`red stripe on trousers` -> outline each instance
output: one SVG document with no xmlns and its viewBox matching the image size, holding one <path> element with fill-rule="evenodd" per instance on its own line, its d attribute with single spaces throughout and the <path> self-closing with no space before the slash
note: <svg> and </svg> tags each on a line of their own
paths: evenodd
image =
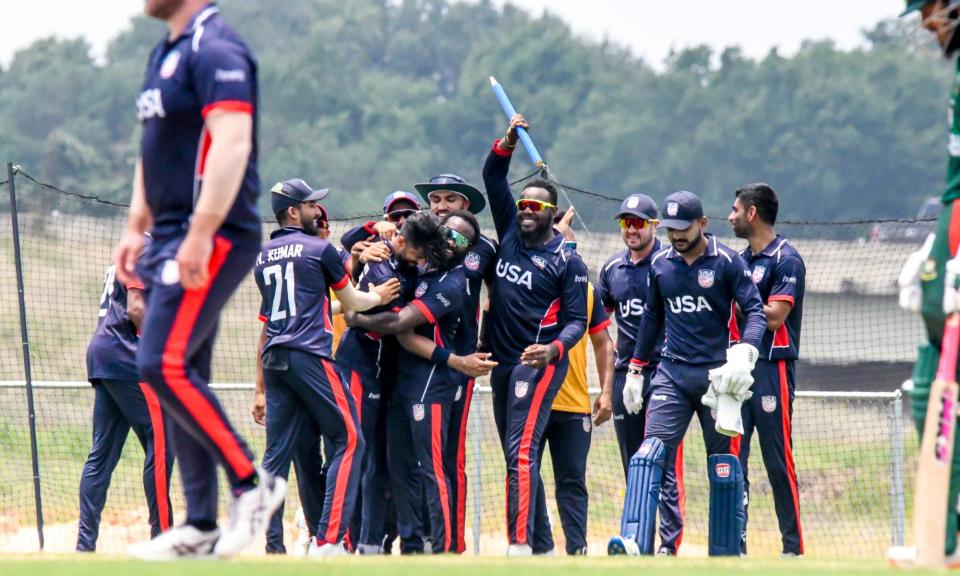
<svg viewBox="0 0 960 576">
<path fill-rule="evenodd" d="M 350 377 L 350 391 L 355 401 L 358 414 L 358 418 L 362 426 L 362 401 L 363 397 L 362 386 L 359 373 L 355 371 L 351 370 Z"/>
<path fill-rule="evenodd" d="M 464 404 L 460 425 L 457 449 L 456 466 L 457 498 L 456 507 L 457 525 L 456 544 L 456 551 L 459 555 L 465 552 L 465 522 L 467 479 L 465 471 L 465 452 L 468 416 L 473 394 L 474 378 L 467 381 Z"/>
<path fill-rule="evenodd" d="M 738 434 L 738 435 L 730 439 L 730 454 L 739 458 L 741 450 L 741 444 L 742 436 Z"/>
<path fill-rule="evenodd" d="M 960 202 L 954 200 L 952 204 L 950 220 L 950 225 L 948 231 L 948 237 L 949 251 L 951 256 L 955 256 L 960 245 Z"/>
<path fill-rule="evenodd" d="M 531 488 L 530 467 L 532 463 L 530 456 L 532 445 L 532 438 L 539 415 L 540 408 L 555 371 L 555 365 L 548 365 L 545 369 L 543 377 L 537 385 L 527 415 L 518 451 L 518 505 L 517 524 L 515 528 L 517 544 L 527 544 L 527 520 L 529 516 L 529 504 Z"/>
<path fill-rule="evenodd" d="M 342 522 L 344 500 L 349 482 L 353 458 L 356 450 L 357 438 L 357 429 L 352 417 L 348 401 L 341 381 L 335 370 L 329 361 L 320 359 L 334 395 L 338 409 L 344 421 L 347 437 L 347 447 L 342 457 L 336 479 L 333 501 L 330 505 L 330 513 L 328 519 L 328 526 L 325 538 L 327 542 L 335 543 L 340 540 L 339 536 L 340 526 Z"/>
<path fill-rule="evenodd" d="M 449 494 L 447 488 L 447 481 L 443 467 L 443 444 L 442 429 L 443 419 L 442 406 L 438 404 L 431 404 L 431 452 L 433 463 L 433 471 L 438 488 L 442 514 L 444 519 L 444 545 L 442 552 L 450 551 L 451 541 L 451 524 Z"/>
<path fill-rule="evenodd" d="M 161 533 L 170 528 L 169 521 L 170 512 L 168 506 L 168 480 L 166 474 L 166 454 L 164 420 L 159 400 L 152 388 L 146 382 L 140 382 L 139 386 L 145 398 L 153 433 L 155 492 Z"/>
<path fill-rule="evenodd" d="M 161 370 L 166 384 L 204 434 L 220 451 L 225 463 L 237 479 L 247 479 L 255 473 L 254 464 L 247 456 L 228 425 L 208 400 L 187 377 L 185 367 L 185 356 L 191 334 L 212 285 L 225 262 L 232 247 L 231 242 L 217 235 L 214 240 L 214 245 L 208 266 L 209 281 L 203 288 L 185 291 L 163 350 Z"/>
<path fill-rule="evenodd" d="M 681 528 L 676 541 L 675 551 L 679 552 L 683 537 L 683 528 L 685 524 L 685 512 L 686 498 L 683 471 L 684 460 L 683 451 L 683 442 L 682 439 L 677 448 L 675 459 L 675 476 L 677 484 L 678 500 L 678 504 L 681 520 Z"/>
<path fill-rule="evenodd" d="M 789 413 L 790 403 L 788 380 L 785 360 L 778 360 L 780 383 L 783 441 L 788 480 L 790 485 L 796 519 L 800 554 L 804 553 L 802 530 L 800 520 L 800 510 L 797 479 L 792 449 L 792 430 Z"/>
</svg>

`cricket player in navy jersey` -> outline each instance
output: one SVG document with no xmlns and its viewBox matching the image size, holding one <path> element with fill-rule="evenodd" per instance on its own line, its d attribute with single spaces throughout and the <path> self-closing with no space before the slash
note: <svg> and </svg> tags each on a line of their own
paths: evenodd
<svg viewBox="0 0 960 576">
<path fill-rule="evenodd" d="M 740 403 L 749 397 L 753 370 L 766 326 L 762 301 L 741 257 L 705 232 L 707 223 L 699 197 L 683 190 L 665 198 L 662 223 L 672 247 L 660 251 L 651 259 L 646 303 L 623 391 L 623 402 L 629 413 L 640 413 L 644 400 L 643 367 L 653 360 L 656 348 L 662 344 L 660 363 L 650 385 L 645 439 L 629 463 L 628 484 L 621 535 L 613 538 L 607 548 L 610 553 L 652 553 L 652 527 L 664 471 L 673 467 L 675 450 L 682 439 L 693 414 L 697 414 L 702 427 L 708 460 L 711 487 L 709 555 L 739 555 L 742 539 L 745 491 L 739 463 Z M 738 305 L 746 319 L 742 339 L 738 339 L 735 310 Z"/>
<path fill-rule="evenodd" d="M 433 215 L 419 214 L 409 217 L 397 233 L 420 252 L 423 266 L 410 302 L 398 312 L 389 311 L 377 314 L 348 316 L 348 324 L 385 334 L 397 334 L 402 348 L 398 357 L 397 383 L 388 408 L 388 462 L 396 500 L 402 554 L 415 554 L 424 552 L 424 538 L 430 538 L 433 553 L 452 551 L 450 482 L 443 465 L 443 448 L 448 430 L 449 412 L 461 382 L 446 363 L 435 363 L 433 357 L 425 357 L 410 349 L 409 339 L 418 336 L 425 338 L 442 350 L 448 343 L 453 343 L 464 307 L 467 283 L 460 265 L 451 266 L 451 255 L 446 236 L 461 235 L 444 230 Z M 429 519 L 423 518 L 421 500 L 425 494 Z M 478 231 L 474 228 L 465 238 L 469 243 L 475 240 Z"/>
<path fill-rule="evenodd" d="M 455 552 L 459 554 L 466 550 L 465 537 L 465 524 L 467 493 L 467 481 L 465 453 L 468 417 L 473 398 L 474 382 L 473 377 L 460 373 L 462 392 L 457 395 L 450 414 L 449 434 L 444 449 L 444 464 L 451 481 L 451 498 L 454 510 L 451 519 L 455 542 Z M 496 241 L 480 233 L 466 254 L 462 255 L 463 269 L 469 286 L 469 295 L 454 346 L 457 355 L 467 356 L 477 351 L 481 310 L 481 289 L 484 282 L 489 288 L 495 268 Z M 429 182 L 415 185 L 415 189 L 428 202 L 430 211 L 445 223 L 450 214 L 466 211 L 472 214 L 480 214 L 486 206 L 486 201 L 480 191 L 455 174 L 442 174 L 431 178 Z"/>
<path fill-rule="evenodd" d="M 114 254 L 118 281 L 129 284 L 139 277 L 150 293 L 137 353 L 138 374 L 155 390 L 163 407 L 176 420 L 176 445 L 187 504 L 186 523 L 151 541 L 131 546 L 131 556 L 153 560 L 216 555 L 224 558 L 240 552 L 260 534 L 285 495 L 285 482 L 255 468 L 253 454 L 233 427 L 208 385 L 211 376 L 210 363 L 221 310 L 253 265 L 260 248 L 261 226 L 255 203 L 259 192 L 256 122 L 258 107 L 257 64 L 250 50 L 220 16 L 218 6 L 199 0 L 146 0 L 146 13 L 167 23 L 168 33 L 151 53 L 137 107 L 142 133 L 127 229 Z M 230 484 L 230 519 L 222 531 L 217 526 L 217 465 L 224 467 Z M 142 259 L 136 260 L 143 246 L 143 233 L 152 229 L 153 241 Z"/>
<path fill-rule="evenodd" d="M 800 505 L 792 442 L 792 415 L 796 386 L 796 362 L 798 358 L 805 286 L 805 264 L 797 250 L 775 230 L 779 204 L 776 192 L 768 184 L 756 183 L 737 189 L 729 219 L 736 237 L 748 240 L 748 246 L 741 254 L 764 303 L 767 328 L 759 349 L 759 358 L 754 372 L 753 397 L 742 405 L 744 432 L 740 455 L 746 487 L 749 492 L 748 460 L 754 431 L 759 437 L 762 457 L 773 492 L 775 506 L 782 538 L 782 553 L 786 556 L 800 556 L 804 551 L 800 515 Z"/>
<path fill-rule="evenodd" d="M 507 469 L 507 489 L 508 555 L 531 555 L 540 480 L 539 448 L 552 403 L 567 373 L 568 359 L 566 354 L 586 333 L 586 296 L 588 277 L 587 268 L 576 253 L 564 250 L 564 237 L 552 228 L 557 208 L 557 191 L 551 183 L 538 179 L 528 181 L 516 202 L 511 193 L 507 176 L 513 151 L 517 141 L 516 127 L 528 125 L 519 114 L 511 119 L 506 135 L 495 142 L 483 168 L 483 178 L 500 242 L 497 254 L 496 276 L 492 285 L 486 342 L 499 365 L 491 374 L 495 418 L 503 446 Z"/>
<path fill-rule="evenodd" d="M 100 520 L 112 475 L 120 457 L 131 427 L 144 450 L 143 484 L 148 506 L 152 538 L 171 527 L 172 513 L 168 489 L 174 457 L 170 447 L 170 430 L 156 395 L 148 385 L 139 382 L 135 359 L 137 345 L 145 308 L 144 285 L 135 282 L 126 284 L 117 282 L 115 268 L 112 264 L 106 270 L 100 302 L 98 324 L 87 350 L 87 373 L 95 392 L 93 416 L 93 445 L 83 469 L 80 484 L 80 509 L 76 550 L 82 552 L 96 551 Z"/>
<path fill-rule="evenodd" d="M 341 305 L 351 310 L 366 310 L 392 299 L 399 292 L 399 282 L 392 280 L 363 293 L 353 286 L 336 249 L 329 243 L 316 237 L 315 220 L 320 213 L 316 202 L 326 194 L 326 190 L 312 190 L 301 180 L 288 180 L 271 188 L 271 204 L 281 228 L 273 233 L 258 257 L 254 274 L 262 299 L 260 317 L 264 324 L 260 339 L 261 362 L 267 397 L 267 453 L 272 454 L 278 442 L 276 463 L 289 466 L 303 419 L 312 419 L 328 445 L 326 490 L 322 514 L 309 555 L 325 556 L 347 554 L 343 541 L 349 525 L 357 495 L 365 446 L 353 398 L 335 366 L 332 357 L 332 313 L 328 290 L 336 292 Z"/>
<path fill-rule="evenodd" d="M 398 228 L 403 225 L 407 217 L 421 210 L 421 204 L 416 196 L 406 191 L 395 191 L 386 197 L 383 208 L 383 221 L 370 221 L 352 228 L 342 235 L 341 244 L 346 251 L 350 253 L 351 263 L 350 267 L 356 277 L 368 259 L 369 254 L 361 259 L 363 251 L 382 240 L 391 238 Z M 374 254 L 380 253 L 376 248 Z M 381 258 L 374 261 L 383 261 Z"/>
<path fill-rule="evenodd" d="M 632 357 L 647 295 L 651 259 L 664 247 L 656 235 L 659 213 L 655 202 L 647 195 L 635 194 L 623 199 L 616 216 L 626 249 L 609 258 L 599 272 L 598 290 L 607 312 L 615 314 L 617 329 L 616 362 L 613 389 L 613 419 L 625 477 L 628 473 L 629 460 L 637 452 L 643 440 L 650 392 L 650 381 L 656 371 L 660 358 L 660 345 L 655 347 L 649 364 L 642 369 L 644 384 L 644 406 L 639 413 L 633 414 L 627 411 L 622 399 L 629 363 Z M 662 482 L 660 503 L 658 507 L 660 543 L 658 555 L 676 555 L 681 544 L 684 511 L 683 468 L 683 445 L 682 440 L 676 452 L 673 469 L 667 470 Z"/>
</svg>

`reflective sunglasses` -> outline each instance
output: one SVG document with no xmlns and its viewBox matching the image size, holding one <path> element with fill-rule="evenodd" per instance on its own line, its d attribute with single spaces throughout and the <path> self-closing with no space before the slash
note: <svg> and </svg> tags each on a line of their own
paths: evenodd
<svg viewBox="0 0 960 576">
<path fill-rule="evenodd" d="M 447 228 L 445 234 L 446 238 L 453 241 L 455 245 L 459 248 L 468 248 L 470 245 L 470 241 L 466 235 L 455 229 L 451 228 Z"/>
<path fill-rule="evenodd" d="M 548 202 L 534 199 L 521 199 L 516 201 L 516 206 L 519 211 L 529 210 L 533 212 L 539 212 L 546 209 L 553 208 L 557 208 L 557 206 Z"/>
<path fill-rule="evenodd" d="M 642 230 L 648 226 L 652 226 L 660 222 L 659 220 L 653 219 L 649 220 L 637 217 L 618 218 L 619 224 L 621 229 L 626 230 L 632 226 L 638 230 Z"/>
<path fill-rule="evenodd" d="M 403 210 L 398 210 L 390 212 L 386 215 L 387 220 L 395 224 L 399 222 L 400 220 L 405 219 L 418 211 L 410 209 L 405 209 Z"/>
</svg>

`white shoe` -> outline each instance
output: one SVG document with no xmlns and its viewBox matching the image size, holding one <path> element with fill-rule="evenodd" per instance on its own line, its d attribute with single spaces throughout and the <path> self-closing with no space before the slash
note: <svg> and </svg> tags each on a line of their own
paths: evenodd
<svg viewBox="0 0 960 576">
<path fill-rule="evenodd" d="M 611 538 L 608 543 L 608 555 L 617 555 L 640 556 L 639 544 L 631 538 L 618 535 Z"/>
<path fill-rule="evenodd" d="M 171 561 L 181 559 L 215 559 L 214 548 L 220 536 L 220 530 L 202 531 L 190 525 L 182 525 L 173 528 L 148 541 L 133 544 L 128 547 L 128 554 L 133 558 L 149 561 Z"/>
<path fill-rule="evenodd" d="M 513 556 L 517 557 L 532 556 L 533 554 L 532 549 L 529 545 L 525 544 L 510 544 L 507 549 L 506 556 Z"/>
<path fill-rule="evenodd" d="M 311 539 L 311 543 L 308 553 L 308 557 L 327 557 L 346 556 L 351 554 L 347 551 L 342 541 L 338 543 L 325 543 L 318 546 L 315 539 Z"/>
<path fill-rule="evenodd" d="M 380 546 L 369 544 L 358 544 L 356 548 L 356 555 L 382 555 L 383 552 Z"/>
<path fill-rule="evenodd" d="M 296 513 L 295 520 L 295 527 L 297 530 L 297 538 L 291 550 L 291 555 L 295 557 L 303 557 L 307 555 L 310 546 L 311 538 L 302 507 L 299 507 Z"/>
<path fill-rule="evenodd" d="M 231 501 L 229 521 L 214 549 L 216 555 L 222 557 L 230 557 L 240 552 L 253 542 L 256 537 L 264 533 L 271 517 L 283 502 L 286 494 L 286 480 L 273 476 L 261 469 L 257 469 L 258 483 L 256 487 L 245 492 Z"/>
</svg>

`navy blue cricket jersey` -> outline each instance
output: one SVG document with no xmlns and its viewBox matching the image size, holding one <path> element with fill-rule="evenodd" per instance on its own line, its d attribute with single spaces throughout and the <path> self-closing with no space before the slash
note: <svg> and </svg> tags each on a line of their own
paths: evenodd
<svg viewBox="0 0 960 576">
<path fill-rule="evenodd" d="M 651 361 L 653 352 L 665 334 L 661 357 L 686 364 L 716 364 L 726 362 L 725 350 L 733 343 L 741 341 L 759 349 L 767 325 L 762 301 L 743 260 L 737 253 L 717 241 L 713 235 L 707 234 L 703 241 L 707 242 L 707 251 L 690 266 L 672 247 L 659 251 L 651 261 L 647 298 L 633 357 L 642 361 Z M 746 319 L 741 338 L 736 321 L 735 304 L 739 306 Z"/>
<path fill-rule="evenodd" d="M 255 280 L 261 295 L 260 320 L 266 323 L 266 341 L 263 352 L 274 346 L 281 346 L 332 359 L 333 326 L 328 289 L 341 290 L 350 280 L 336 248 L 326 241 L 307 234 L 301 228 L 285 227 L 273 232 L 258 256 L 254 270 Z"/>
<path fill-rule="evenodd" d="M 358 327 L 349 327 L 344 333 L 337 351 L 337 360 L 352 366 L 375 366 L 379 368 L 395 364 L 398 345 L 394 336 L 381 334 Z M 406 294 L 412 293 L 416 277 L 416 267 L 403 267 L 393 256 L 391 250 L 391 258 L 381 262 L 370 262 L 364 266 L 358 280 L 358 289 L 369 292 L 371 286 L 380 285 L 394 278 L 401 282 L 401 291 L 392 302 L 367 310 L 365 314 L 374 314 L 386 311 L 400 311 L 407 303 Z M 385 244 L 389 250 L 391 245 Z"/>
<path fill-rule="evenodd" d="M 467 282 L 462 265 L 452 269 L 427 271 L 419 275 L 410 305 L 419 309 L 427 321 L 414 328 L 414 332 L 431 340 L 439 347 L 450 348 L 455 340 L 466 299 Z M 422 358 L 401 348 L 398 359 L 398 375 L 396 387 L 397 396 L 406 400 L 421 403 L 449 402 L 454 400 L 457 388 L 462 381 L 454 370 L 446 366 L 435 365 L 431 360 Z"/>
<path fill-rule="evenodd" d="M 601 299 L 608 312 L 614 311 L 617 327 L 616 360 L 616 369 L 626 369 L 633 355 L 648 292 L 648 278 L 653 257 L 663 249 L 662 243 L 655 237 L 652 249 L 647 256 L 636 263 L 632 263 L 629 249 L 624 250 L 607 260 L 600 272 L 597 287 Z M 652 352 L 650 364 L 659 363 L 661 347 L 658 343 Z M 662 334 L 658 341 L 662 343 Z"/>
<path fill-rule="evenodd" d="M 115 266 L 111 265 L 106 269 L 98 314 L 99 318 L 95 333 L 88 346 L 86 355 L 88 380 L 100 379 L 130 381 L 139 381 L 135 357 L 139 337 L 137 329 L 126 313 L 128 289 L 144 289 L 143 284 L 135 283 L 125 285 L 116 281 Z"/>
<path fill-rule="evenodd" d="M 770 360 L 793 360 L 798 359 L 805 287 L 805 265 L 803 259 L 793 246 L 782 236 L 777 235 L 771 243 L 762 251 L 755 255 L 748 246 L 742 254 L 754 283 L 757 287 L 763 302 L 782 301 L 790 303 L 792 308 L 785 321 L 775 333 L 769 330 L 765 331 L 761 346 L 759 348 L 760 357 Z"/>
<path fill-rule="evenodd" d="M 151 53 L 142 90 L 137 101 L 138 119 L 142 122 L 141 156 L 146 197 L 156 229 L 183 227 L 188 222 L 200 190 L 211 140 L 204 123 L 205 117 L 214 110 L 248 113 L 254 116 L 253 145 L 239 193 L 222 226 L 223 230 L 260 235 L 260 223 L 256 205 L 259 188 L 257 165 L 257 66 L 253 54 L 236 33 L 220 17 L 218 8 L 210 3 L 196 15 L 180 36 L 171 41 L 164 39 Z"/>
<path fill-rule="evenodd" d="M 483 178 L 500 242 L 490 298 L 491 306 L 486 340 L 495 360 L 502 364 L 518 364 L 523 351 L 528 345 L 557 343 L 561 349 L 558 361 L 585 335 L 587 321 L 586 300 L 588 274 L 586 266 L 575 252 L 564 250 L 564 239 L 559 233 L 544 245 L 527 248 L 520 238 L 516 220 L 517 210 L 507 179 L 511 155 L 497 149 L 496 144 L 488 155 L 483 171 Z"/>
<path fill-rule="evenodd" d="M 460 327 L 457 332 L 454 344 L 454 352 L 461 355 L 469 355 L 476 351 L 479 334 L 479 320 L 481 309 L 481 295 L 482 285 L 484 281 L 492 284 L 492 280 L 495 273 L 495 264 L 498 245 L 495 241 L 481 234 L 471 251 L 466 254 L 462 265 L 467 281 L 468 294 L 466 299 Z"/>
</svg>

